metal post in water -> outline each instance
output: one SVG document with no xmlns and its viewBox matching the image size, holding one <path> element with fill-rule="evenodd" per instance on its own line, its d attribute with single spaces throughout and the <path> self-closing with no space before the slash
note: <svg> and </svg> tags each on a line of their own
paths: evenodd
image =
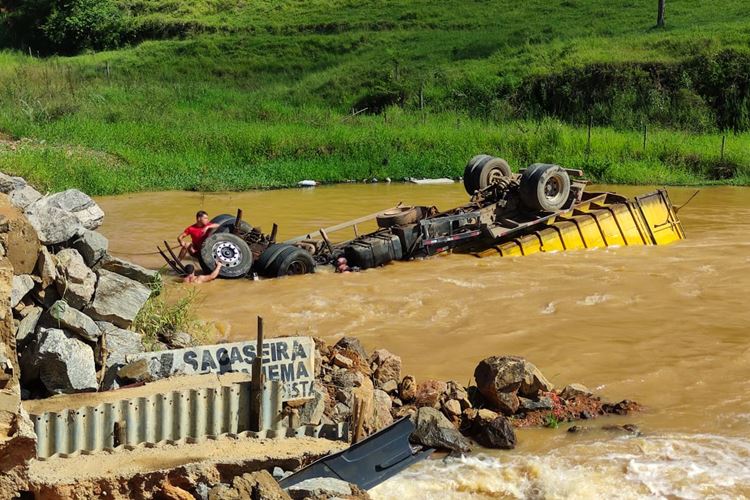
<svg viewBox="0 0 750 500">
<path fill-rule="evenodd" d="M 257 331 L 256 356 L 253 362 L 252 370 L 251 389 L 250 424 L 250 430 L 257 432 L 262 429 L 262 412 L 263 390 L 264 387 L 262 369 L 263 345 L 263 321 L 262 317 L 258 316 Z"/>
</svg>

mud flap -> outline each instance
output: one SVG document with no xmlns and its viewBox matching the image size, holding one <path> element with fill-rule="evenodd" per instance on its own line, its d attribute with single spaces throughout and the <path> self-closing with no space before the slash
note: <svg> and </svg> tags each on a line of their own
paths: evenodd
<svg viewBox="0 0 750 500">
<path fill-rule="evenodd" d="M 287 488 L 308 479 L 320 477 L 329 477 L 339 479 L 356 485 L 365 490 L 369 489 L 385 481 L 413 464 L 430 456 L 435 450 L 431 448 L 424 449 L 420 447 L 414 448 L 409 442 L 409 438 L 416 426 L 407 416 L 343 451 L 323 458 L 278 482 L 282 488 Z"/>
</svg>

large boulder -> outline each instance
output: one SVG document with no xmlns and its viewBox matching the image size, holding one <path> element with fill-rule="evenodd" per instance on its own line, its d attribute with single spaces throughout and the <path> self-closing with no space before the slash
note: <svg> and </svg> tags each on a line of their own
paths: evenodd
<svg viewBox="0 0 750 500">
<path fill-rule="evenodd" d="M 66 242 L 83 232 L 84 228 L 78 218 L 72 214 L 66 211 L 51 205 L 46 202 L 46 198 L 43 198 L 26 207 L 25 212 L 26 217 L 35 230 L 42 244 L 47 245 L 54 245 Z"/>
<path fill-rule="evenodd" d="M 97 229 L 103 223 L 104 213 L 94 200 L 86 194 L 76 189 L 70 189 L 46 197 L 45 203 L 49 206 L 64 210 L 77 218 L 84 228 L 92 230 Z"/>
<path fill-rule="evenodd" d="M 337 341 L 337 342 L 333 347 L 340 350 L 347 350 L 355 352 L 362 360 L 367 360 L 368 358 L 366 351 L 362 345 L 360 340 L 355 337 L 343 337 Z"/>
<path fill-rule="evenodd" d="M 0 193 L 8 194 L 17 189 L 22 188 L 27 185 L 26 181 L 23 178 L 15 176 L 11 176 L 4 173 L 0 172 Z"/>
<path fill-rule="evenodd" d="M 536 398 L 540 390 L 546 392 L 552 390 L 553 386 L 534 365 L 521 357 L 513 356 L 492 356 L 481 361 L 476 368 L 474 374 L 478 389 L 482 395 L 493 407 L 502 411 L 507 414 L 513 414 L 518 408 L 520 403 L 518 399 L 519 395 L 530 398 Z"/>
<path fill-rule="evenodd" d="M 209 491 L 207 496 L 208 500 L 250 500 L 254 499 L 273 500 L 290 500 L 289 495 L 281 488 L 277 482 L 269 472 L 265 470 L 237 475 L 233 478 L 231 486 L 223 484 L 216 486 Z"/>
<path fill-rule="evenodd" d="M 110 322 L 122 328 L 128 328 L 151 294 L 151 289 L 140 283 L 113 272 L 99 269 L 99 279 L 92 303 L 85 311 L 88 315 L 97 320 Z"/>
<path fill-rule="evenodd" d="M 22 210 L 38 200 L 42 198 L 42 194 L 32 187 L 28 185 L 26 185 L 10 192 L 9 196 L 12 204 Z"/>
<path fill-rule="evenodd" d="M 96 353 L 96 359 L 104 358 L 103 363 L 105 367 L 105 373 L 102 385 L 103 389 L 114 389 L 120 386 L 117 376 L 119 369 L 125 365 L 127 356 L 137 354 L 144 352 L 144 347 L 142 343 L 142 334 L 129 330 L 122 329 L 108 322 L 96 322 L 102 333 L 102 341 L 96 348 L 105 350 L 103 355 L 101 351 Z"/>
<path fill-rule="evenodd" d="M 73 247 L 81 254 L 88 267 L 94 267 L 107 254 L 108 248 L 108 241 L 105 236 L 98 232 L 86 229 L 82 233 L 73 243 Z"/>
<path fill-rule="evenodd" d="M 486 421 L 479 418 L 475 419 L 472 430 L 474 439 L 482 446 L 488 448 L 507 449 L 511 449 L 515 448 L 516 442 L 516 436 L 512 425 L 505 416 L 497 416 L 496 418 Z"/>
<path fill-rule="evenodd" d="M 434 448 L 459 452 L 466 452 L 470 451 L 470 444 L 468 440 L 462 436 L 450 421 L 439 411 L 430 407 L 423 407 L 418 409 L 413 418 L 415 422 L 416 430 L 412 433 L 411 440 L 422 445 Z"/>
<path fill-rule="evenodd" d="M 425 406 L 437 408 L 440 406 L 440 400 L 447 390 L 447 385 L 445 382 L 436 380 L 427 380 L 419 383 L 416 390 L 415 401 L 416 406 L 421 407 Z"/>
<path fill-rule="evenodd" d="M 395 381 L 397 382 L 401 380 L 401 358 L 385 349 L 376 349 L 373 353 L 370 359 L 371 368 L 373 371 L 373 377 L 376 387 L 380 387 L 388 381 Z"/>
<path fill-rule="evenodd" d="M 17 275 L 13 276 L 12 285 L 10 307 L 14 307 L 34 288 L 34 281 L 30 275 Z"/>
<path fill-rule="evenodd" d="M 92 342 L 96 342 L 102 334 L 101 330 L 92 319 L 82 312 L 69 306 L 64 300 L 59 300 L 52 305 L 48 312 L 56 325 L 76 334 L 85 340 Z"/>
<path fill-rule="evenodd" d="M 96 274 L 86 266 L 82 257 L 75 249 L 64 249 L 56 254 L 57 264 L 56 288 L 61 297 L 71 306 L 76 309 L 81 309 L 89 303 L 94 293 L 96 285 Z"/>
<path fill-rule="evenodd" d="M 50 393 L 70 393 L 96 390 L 98 386 L 97 382 L 93 350 L 88 344 L 59 329 L 52 328 L 40 330 L 38 343 L 34 353 L 34 364 L 38 367 L 40 380 Z"/>
<path fill-rule="evenodd" d="M 159 280 L 159 275 L 158 271 L 145 268 L 136 264 L 117 258 L 107 255 L 100 263 L 101 268 L 121 275 L 148 286 L 151 285 Z"/>
</svg>

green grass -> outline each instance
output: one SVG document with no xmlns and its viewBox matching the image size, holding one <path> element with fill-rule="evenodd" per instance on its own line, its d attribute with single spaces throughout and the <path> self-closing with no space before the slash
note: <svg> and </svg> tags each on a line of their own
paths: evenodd
<svg viewBox="0 0 750 500">
<path fill-rule="evenodd" d="M 735 53 L 740 65 L 748 56 L 750 24 L 744 0 L 725 0 L 720 7 L 700 0 L 668 2 L 668 29 L 653 30 L 656 2 L 587 0 L 475 1 L 346 1 L 126 0 L 136 25 L 151 37 L 183 37 L 151 41 L 109 52 L 39 59 L 18 51 L 0 52 L 0 132 L 20 141 L 0 142 L 0 170 L 26 176 L 45 189 L 56 190 L 74 186 L 95 194 L 167 189 L 216 190 L 290 186 L 305 177 L 327 182 L 379 177 L 459 176 L 467 159 L 481 151 L 505 157 L 516 169 L 541 160 L 584 169 L 596 181 L 619 183 L 699 184 L 714 182 L 750 184 L 750 134 L 721 132 L 721 109 L 744 109 L 750 100 L 742 66 L 731 73 Z M 609 90 L 594 107 L 584 109 L 573 101 L 581 80 Z M 555 113 L 555 99 L 535 99 L 527 90 L 551 84 L 570 107 Z M 733 90 L 738 103 L 721 106 L 704 83 Z M 606 83 L 585 80 L 591 71 L 606 68 L 624 80 Z M 589 114 L 595 118 L 590 152 L 584 122 Z M 712 64 L 733 49 L 724 65 L 701 64 L 701 56 Z M 642 144 L 641 120 L 649 124 L 646 148 Z M 352 108 L 379 112 L 349 117 Z M 726 149 L 721 159 L 721 136 L 726 135 Z M 653 73 L 642 83 L 644 67 Z M 568 74 L 574 88 L 565 89 Z"/>
</svg>

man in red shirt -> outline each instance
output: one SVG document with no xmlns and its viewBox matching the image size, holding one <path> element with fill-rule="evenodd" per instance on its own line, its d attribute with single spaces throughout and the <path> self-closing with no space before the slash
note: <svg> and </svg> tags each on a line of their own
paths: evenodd
<svg viewBox="0 0 750 500">
<path fill-rule="evenodd" d="M 209 222 L 208 213 L 202 210 L 197 212 L 196 217 L 196 223 L 186 228 L 185 231 L 178 236 L 178 242 L 182 248 L 179 255 L 179 260 L 182 261 L 188 253 L 192 256 L 196 257 L 198 256 L 202 245 L 206 238 L 212 234 L 214 229 L 220 226 L 218 224 Z M 186 240 L 189 235 L 191 241 L 187 242 Z"/>
</svg>

